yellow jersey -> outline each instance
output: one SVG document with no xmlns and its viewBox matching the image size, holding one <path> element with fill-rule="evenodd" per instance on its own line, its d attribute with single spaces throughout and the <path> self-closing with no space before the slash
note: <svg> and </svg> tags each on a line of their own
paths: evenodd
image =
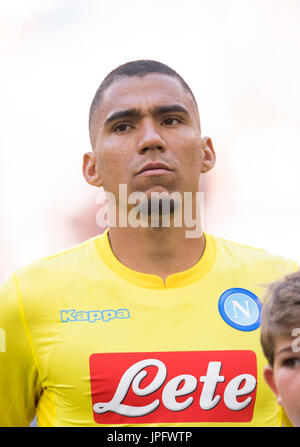
<svg viewBox="0 0 300 447">
<path fill-rule="evenodd" d="M 107 232 L 70 249 L 33 263 L 17 271 L 2 287 L 0 293 L 0 426 L 28 426 L 36 413 L 38 427 L 105 426 L 277 426 L 283 423 L 275 397 L 263 380 L 263 367 L 267 362 L 263 355 L 259 338 L 261 300 L 265 285 L 297 269 L 295 262 L 268 253 L 262 250 L 236 244 L 205 233 L 206 245 L 200 261 L 188 270 L 170 275 L 164 282 L 159 276 L 137 272 L 120 263 L 111 251 Z"/>
</svg>

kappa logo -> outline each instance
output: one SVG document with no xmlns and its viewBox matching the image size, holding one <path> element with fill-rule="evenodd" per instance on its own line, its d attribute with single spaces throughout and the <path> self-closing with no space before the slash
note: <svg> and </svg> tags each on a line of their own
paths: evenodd
<svg viewBox="0 0 300 447">
<path fill-rule="evenodd" d="M 225 322 L 234 328 L 243 331 L 252 331 L 256 329 L 260 326 L 262 304 L 255 294 L 246 289 L 240 288 L 230 288 L 221 294 L 218 304 L 219 312 Z"/>
<path fill-rule="evenodd" d="M 130 314 L 128 309 L 120 309 L 114 310 L 110 309 L 104 310 L 82 311 L 77 311 L 74 309 L 69 310 L 61 310 L 61 322 L 86 321 L 93 323 L 98 320 L 105 322 L 109 322 L 111 320 L 116 319 L 126 319 L 130 318 Z"/>
</svg>

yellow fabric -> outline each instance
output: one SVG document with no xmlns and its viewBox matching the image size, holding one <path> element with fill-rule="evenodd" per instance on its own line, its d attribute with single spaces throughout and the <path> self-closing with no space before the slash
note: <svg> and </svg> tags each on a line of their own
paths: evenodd
<svg viewBox="0 0 300 447">
<path fill-rule="evenodd" d="M 266 361 L 262 353 L 259 340 L 259 329 L 248 331 L 237 330 L 225 322 L 218 310 L 218 301 L 224 291 L 235 287 L 247 289 L 261 298 L 264 290 L 263 285 L 279 278 L 297 269 L 297 265 L 293 261 L 272 255 L 262 250 L 246 247 L 205 234 L 206 246 L 201 260 L 193 267 L 183 272 L 170 275 L 164 283 L 160 277 L 136 272 L 121 264 L 112 253 L 107 232 L 68 250 L 36 262 L 16 272 L 2 287 L 0 293 L 0 327 L 6 335 L 6 349 L 0 353 L 0 426 L 28 426 L 36 413 L 39 426 L 102 426 L 94 421 L 91 394 L 89 359 L 92 354 L 99 353 L 155 352 L 251 350 L 256 353 L 258 373 L 256 397 L 253 418 L 249 423 L 215 422 L 156 423 L 151 425 L 198 426 L 268 426 L 283 425 L 275 398 L 264 381 L 262 371 Z M 95 312 L 104 311 L 121 311 L 116 318 L 95 319 Z M 71 320 L 76 313 L 77 321 Z M 126 309 L 130 316 L 123 315 Z"/>
</svg>

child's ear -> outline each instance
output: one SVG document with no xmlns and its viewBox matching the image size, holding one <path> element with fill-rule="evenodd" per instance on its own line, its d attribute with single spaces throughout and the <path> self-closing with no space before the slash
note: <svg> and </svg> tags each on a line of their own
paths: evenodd
<svg viewBox="0 0 300 447">
<path fill-rule="evenodd" d="M 268 365 L 264 368 L 263 375 L 266 382 L 270 387 L 276 396 L 277 397 L 277 401 L 279 405 L 282 405 L 282 401 L 278 391 L 276 385 L 274 378 L 274 372 L 273 368 L 269 365 Z"/>
</svg>

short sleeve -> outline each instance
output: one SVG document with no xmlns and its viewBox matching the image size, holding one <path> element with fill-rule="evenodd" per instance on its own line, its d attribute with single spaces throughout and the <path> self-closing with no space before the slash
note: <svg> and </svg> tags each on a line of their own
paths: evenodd
<svg viewBox="0 0 300 447">
<path fill-rule="evenodd" d="M 41 392 L 41 385 L 37 368 L 34 359 L 30 338 L 24 317 L 22 303 L 22 299 L 18 291 L 18 286 L 16 277 L 15 275 L 0 287 L 0 426 L 5 427 L 25 427 L 29 426 L 35 414 L 35 407 Z"/>
</svg>

